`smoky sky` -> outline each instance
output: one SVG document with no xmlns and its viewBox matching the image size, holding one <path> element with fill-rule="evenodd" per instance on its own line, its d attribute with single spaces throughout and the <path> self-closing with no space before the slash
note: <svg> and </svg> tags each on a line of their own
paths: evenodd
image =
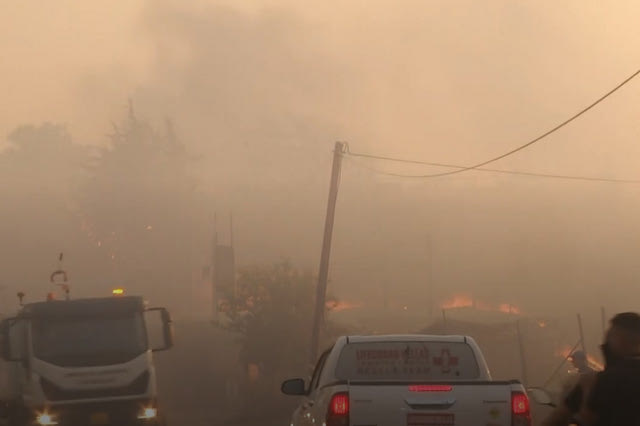
<svg viewBox="0 0 640 426">
<path fill-rule="evenodd" d="M 0 43 L 6 58 L 0 64 L 1 107 L 0 129 L 5 135 L 20 124 L 48 121 L 66 124 L 78 144 L 105 146 L 111 123 L 126 114 L 127 98 L 131 98 L 138 113 L 154 123 L 170 116 L 191 154 L 204 216 L 218 211 L 223 218 L 234 212 L 239 262 L 249 264 L 287 258 L 304 268 L 317 269 L 333 142 L 346 139 L 354 151 L 413 159 L 469 165 L 501 153 L 540 134 L 594 100 L 637 69 L 640 63 L 636 18 L 640 8 L 630 0 L 605 5 L 595 1 L 546 2 L 408 1 L 295 2 L 291 1 L 177 1 L 85 2 L 69 0 L 47 4 L 31 1 L 2 5 Z M 640 228 L 637 224 L 640 191 L 635 186 L 546 180 L 475 172 L 437 180 L 401 179 L 377 175 L 367 168 L 410 174 L 436 172 L 426 167 L 345 159 L 336 223 L 330 287 L 333 292 L 348 299 L 376 305 L 390 287 L 394 296 L 421 309 L 427 302 L 429 281 L 440 299 L 461 291 L 525 305 L 531 310 L 560 309 L 575 301 L 623 306 L 628 294 L 637 295 L 638 268 L 634 256 L 640 247 Z M 636 81 L 581 119 L 533 148 L 494 165 L 505 169 L 624 178 L 640 178 L 637 170 L 638 138 L 637 102 L 640 86 Z M 205 259 L 211 226 L 203 226 L 198 257 Z"/>
</svg>

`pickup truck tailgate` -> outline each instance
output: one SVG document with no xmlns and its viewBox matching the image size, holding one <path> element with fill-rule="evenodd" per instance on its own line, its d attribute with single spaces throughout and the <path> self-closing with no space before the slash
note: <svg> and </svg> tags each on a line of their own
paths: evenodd
<svg viewBox="0 0 640 426">
<path fill-rule="evenodd" d="M 474 382 L 443 384 L 416 384 L 353 382 L 348 385 L 351 406 L 350 417 L 350 426 L 482 426 L 511 426 L 511 387 L 509 382 Z"/>
</svg>

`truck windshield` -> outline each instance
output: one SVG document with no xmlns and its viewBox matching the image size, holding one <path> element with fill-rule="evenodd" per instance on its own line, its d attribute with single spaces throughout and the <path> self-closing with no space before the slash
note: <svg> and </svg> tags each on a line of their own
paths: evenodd
<svg viewBox="0 0 640 426">
<path fill-rule="evenodd" d="M 403 380 L 413 381 L 470 380 L 477 379 L 480 373 L 477 361 L 471 347 L 467 343 L 429 342 L 412 341 L 408 342 L 379 342 L 353 343 L 346 345 L 342 351 L 337 364 L 336 375 L 339 379 L 348 380 Z"/>
<path fill-rule="evenodd" d="M 127 315 L 112 317 L 106 317 L 50 318 L 42 318 L 34 319 L 32 329 L 33 348 L 35 357 L 46 362 L 62 366 L 77 366 L 106 365 L 125 362 L 147 351 L 147 339 L 144 321 L 141 313 L 132 313 Z"/>
</svg>

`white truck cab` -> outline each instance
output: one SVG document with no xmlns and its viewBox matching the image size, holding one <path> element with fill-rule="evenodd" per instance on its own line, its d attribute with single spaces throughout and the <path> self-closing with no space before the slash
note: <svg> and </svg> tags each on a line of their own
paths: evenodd
<svg viewBox="0 0 640 426">
<path fill-rule="evenodd" d="M 157 407 L 156 380 L 152 352 L 169 349 L 174 344 L 171 317 L 165 308 L 148 309 L 143 299 L 135 296 L 117 296 L 117 297 L 38 302 L 24 305 L 16 316 L 2 321 L 0 331 L 4 383 L 0 385 L 0 401 L 3 413 L 10 426 L 42 425 L 77 426 L 119 425 L 162 425 L 163 421 Z M 147 322 L 154 313 L 162 322 L 162 344 L 151 348 Z"/>
</svg>

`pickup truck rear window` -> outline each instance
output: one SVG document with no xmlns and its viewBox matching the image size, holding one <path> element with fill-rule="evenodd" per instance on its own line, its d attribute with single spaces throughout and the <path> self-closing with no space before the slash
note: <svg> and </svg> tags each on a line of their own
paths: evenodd
<svg viewBox="0 0 640 426">
<path fill-rule="evenodd" d="M 340 355 L 336 369 L 336 376 L 342 380 L 378 380 L 423 381 L 471 380 L 479 378 L 480 373 L 473 349 L 466 343 L 455 343 L 410 341 L 408 342 L 374 342 L 352 343 L 345 346 Z"/>
</svg>

